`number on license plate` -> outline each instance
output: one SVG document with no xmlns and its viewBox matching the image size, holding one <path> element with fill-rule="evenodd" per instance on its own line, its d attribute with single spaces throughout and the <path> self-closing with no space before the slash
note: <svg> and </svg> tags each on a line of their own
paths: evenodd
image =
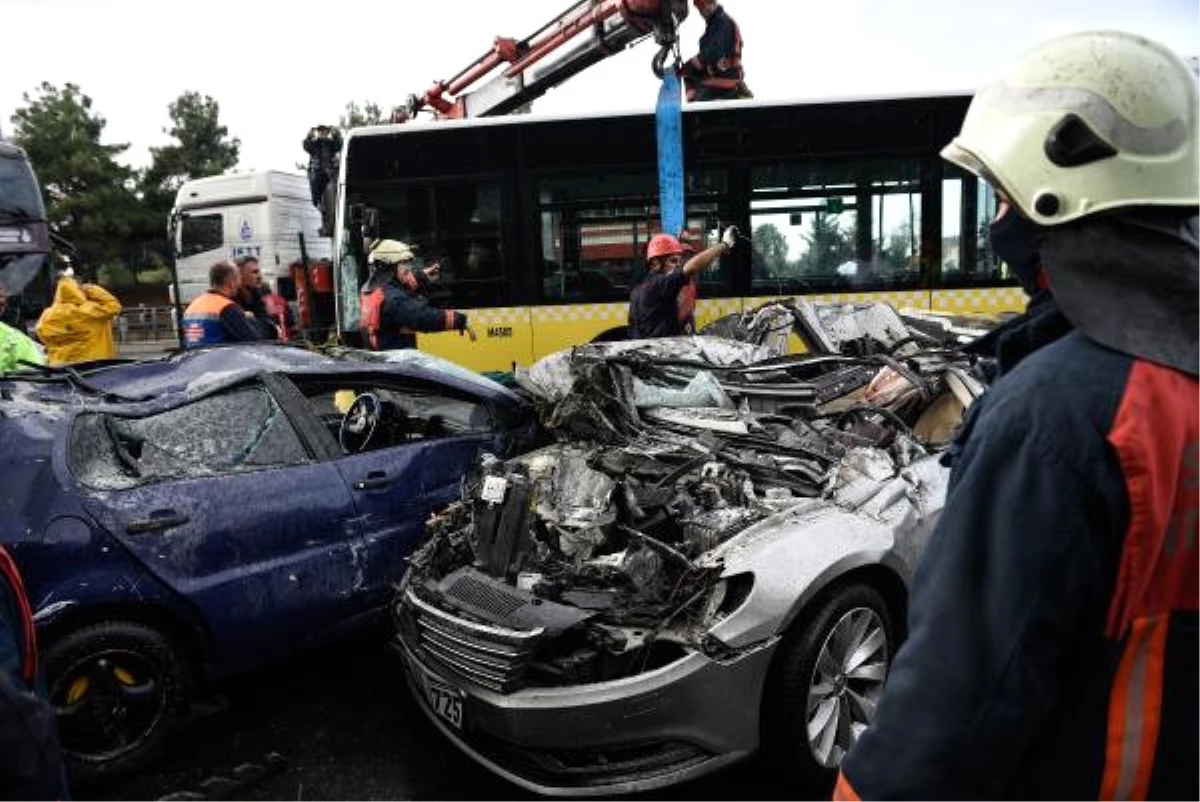
<svg viewBox="0 0 1200 802">
<path fill-rule="evenodd" d="M 424 680 L 424 687 L 427 699 L 431 707 L 437 715 L 451 724 L 456 728 L 461 729 L 462 725 L 462 693 L 425 673 Z"/>
</svg>

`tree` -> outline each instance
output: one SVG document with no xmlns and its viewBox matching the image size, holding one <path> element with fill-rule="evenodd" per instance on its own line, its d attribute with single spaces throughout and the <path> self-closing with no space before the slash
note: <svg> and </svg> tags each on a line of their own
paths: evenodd
<svg viewBox="0 0 1200 802">
<path fill-rule="evenodd" d="M 833 274 L 838 266 L 854 258 L 854 250 L 851 237 L 840 229 L 838 215 L 818 211 L 814 216 L 811 231 L 804 236 L 809 247 L 800 260 L 801 272 L 807 274 Z"/>
<path fill-rule="evenodd" d="M 784 277 L 787 273 L 788 246 L 785 237 L 774 224 L 768 223 L 756 227 L 753 231 L 752 277 L 756 279 L 772 277 Z"/>
<path fill-rule="evenodd" d="M 100 141 L 107 120 L 92 111 L 92 100 L 82 93 L 78 85 L 69 82 L 61 89 L 44 81 L 31 99 L 30 93 L 23 93 L 24 107 L 18 109 L 11 118 L 15 142 L 26 150 L 42 185 L 50 228 L 58 236 L 72 243 L 84 260 L 93 266 L 126 258 L 137 210 L 137 201 L 133 191 L 134 171 L 117 163 L 115 157 L 128 149 L 128 144 L 103 145 Z"/>
<path fill-rule="evenodd" d="M 158 148 L 150 148 L 151 164 L 143 176 L 142 187 L 144 198 L 165 220 L 180 186 L 189 179 L 222 174 L 237 164 L 240 150 L 240 140 L 236 137 L 229 139 L 229 130 L 219 122 L 219 104 L 209 96 L 201 96 L 196 92 L 185 92 L 167 107 L 173 126 L 162 130 L 175 139 L 177 143 Z"/>
<path fill-rule="evenodd" d="M 346 103 L 345 112 L 339 119 L 338 125 L 343 131 L 355 127 L 385 124 L 389 122 L 389 117 L 384 115 L 380 106 L 372 102 L 368 102 L 360 107 L 353 101 Z"/>
</svg>

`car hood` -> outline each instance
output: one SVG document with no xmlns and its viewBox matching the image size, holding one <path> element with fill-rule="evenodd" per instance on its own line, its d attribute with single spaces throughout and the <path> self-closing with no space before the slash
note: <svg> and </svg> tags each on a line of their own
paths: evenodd
<svg viewBox="0 0 1200 802">
<path fill-rule="evenodd" d="M 727 333 L 751 335 L 747 340 L 710 344 L 702 338 L 657 341 L 650 347 L 596 344 L 553 355 L 519 376 L 559 443 L 506 462 L 485 455 L 464 481 L 463 500 L 429 522 L 430 541 L 412 558 L 400 609 L 422 610 L 408 619 L 417 628 L 434 609 L 536 643 L 519 670 L 499 670 L 491 687 L 595 681 L 651 668 L 680 648 L 712 651 L 748 647 L 779 632 L 795 609 L 832 577 L 861 565 L 878 565 L 906 581 L 944 500 L 948 472 L 937 458 L 966 407 L 981 389 L 955 340 L 935 340 L 882 305 L 841 305 L 841 311 L 815 306 L 782 311 L 807 328 L 814 352 L 802 356 L 762 355 L 753 330 L 766 311 L 726 324 Z M 435 656 L 451 672 L 460 668 L 449 651 Z M 778 331 L 769 320 L 760 331 Z"/>
</svg>

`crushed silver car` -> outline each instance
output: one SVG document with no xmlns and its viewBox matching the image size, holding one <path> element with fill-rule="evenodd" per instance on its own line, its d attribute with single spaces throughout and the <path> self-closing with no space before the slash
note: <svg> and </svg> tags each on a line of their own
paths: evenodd
<svg viewBox="0 0 1200 802">
<path fill-rule="evenodd" d="M 937 459 L 967 405 L 983 390 L 959 346 L 963 332 L 941 320 L 903 316 L 882 304 L 845 305 L 782 303 L 719 321 L 699 337 L 587 345 L 553 355 L 517 375 L 559 442 L 506 462 L 485 455 L 464 481 L 462 500 L 429 521 L 430 539 L 413 556 L 395 605 L 398 646 L 420 705 L 447 736 L 481 764 L 527 789 L 556 796 L 613 795 L 682 782 L 765 749 L 803 775 L 828 776 L 869 721 L 904 628 L 907 587 L 919 553 L 942 507 L 948 472 Z M 799 334 L 809 353 L 787 356 L 787 337 Z"/>
</svg>

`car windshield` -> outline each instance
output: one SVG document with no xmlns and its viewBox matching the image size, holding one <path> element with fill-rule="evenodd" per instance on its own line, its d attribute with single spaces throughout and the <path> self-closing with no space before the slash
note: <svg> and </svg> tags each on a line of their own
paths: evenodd
<svg viewBox="0 0 1200 802">
<path fill-rule="evenodd" d="M 172 479 L 221 475 L 309 461 L 306 450 L 275 400 L 262 387 L 248 387 L 206 398 L 191 404 L 146 417 L 121 417 L 104 413 L 81 414 L 73 427 L 71 449 L 72 468 L 83 484 L 99 489 L 118 489 Z"/>
</svg>

